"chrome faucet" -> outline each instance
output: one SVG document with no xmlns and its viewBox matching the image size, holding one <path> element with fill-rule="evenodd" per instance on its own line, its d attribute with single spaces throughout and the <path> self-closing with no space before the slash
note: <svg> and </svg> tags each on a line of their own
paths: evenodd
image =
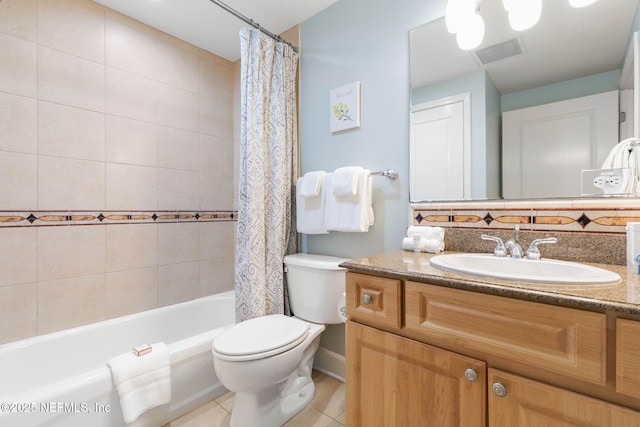
<svg viewBox="0 0 640 427">
<path fill-rule="evenodd" d="M 537 244 L 553 243 L 557 243 L 557 238 L 553 237 L 548 238 L 542 238 L 533 240 L 530 244 L 527 250 L 526 255 L 527 259 L 538 260 L 541 258 L 541 254 Z"/>
<path fill-rule="evenodd" d="M 511 251 L 510 257 L 514 258 L 523 258 L 523 251 L 522 247 L 519 242 L 519 231 L 520 227 L 518 223 L 515 226 L 515 237 L 508 240 L 505 244 L 506 249 Z"/>
</svg>

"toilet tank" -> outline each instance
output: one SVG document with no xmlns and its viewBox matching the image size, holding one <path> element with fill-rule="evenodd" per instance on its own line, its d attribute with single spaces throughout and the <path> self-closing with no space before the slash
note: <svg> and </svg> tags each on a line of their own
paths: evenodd
<svg viewBox="0 0 640 427">
<path fill-rule="evenodd" d="M 337 266 L 348 259 L 322 255 L 300 253 L 285 256 L 284 261 L 291 310 L 294 316 L 314 323 L 327 324 L 344 323 L 338 314 L 338 306 L 340 299 L 345 291 L 345 277 L 346 269 Z"/>
</svg>

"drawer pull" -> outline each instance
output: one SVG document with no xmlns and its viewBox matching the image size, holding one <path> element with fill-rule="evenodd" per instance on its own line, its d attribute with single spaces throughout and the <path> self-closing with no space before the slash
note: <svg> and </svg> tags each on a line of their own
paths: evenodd
<svg viewBox="0 0 640 427">
<path fill-rule="evenodd" d="M 361 302 L 362 300 L 362 304 L 367 305 L 371 303 L 373 298 L 372 297 L 372 296 L 368 294 L 364 294 L 362 297 Z"/>
<path fill-rule="evenodd" d="M 468 381 L 473 382 L 477 381 L 478 377 L 478 376 L 477 372 L 473 369 L 471 368 L 467 368 L 464 372 L 465 377 Z"/>
<path fill-rule="evenodd" d="M 506 396 L 507 392 L 506 388 L 502 383 L 498 382 L 497 382 L 493 384 L 492 385 L 492 390 L 495 395 L 499 397 L 503 397 Z"/>
</svg>

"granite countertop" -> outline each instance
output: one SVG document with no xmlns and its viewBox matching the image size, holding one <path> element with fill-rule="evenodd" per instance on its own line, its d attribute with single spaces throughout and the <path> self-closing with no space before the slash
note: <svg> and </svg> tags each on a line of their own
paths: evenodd
<svg viewBox="0 0 640 427">
<path fill-rule="evenodd" d="M 588 264 L 618 273 L 621 277 L 621 281 L 615 284 L 595 285 L 547 284 L 518 282 L 456 273 L 442 270 L 431 266 L 428 261 L 435 254 L 417 253 L 406 251 L 393 251 L 347 261 L 339 265 L 351 271 L 378 275 L 485 293 L 546 303 L 557 304 L 570 307 L 600 311 L 612 311 L 640 315 L 640 275 L 627 272 L 626 266 L 603 264 Z"/>
</svg>

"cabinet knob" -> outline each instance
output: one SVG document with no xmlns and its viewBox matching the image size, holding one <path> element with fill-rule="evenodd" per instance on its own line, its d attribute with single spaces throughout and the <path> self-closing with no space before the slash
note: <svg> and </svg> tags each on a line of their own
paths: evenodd
<svg viewBox="0 0 640 427">
<path fill-rule="evenodd" d="M 372 296 L 368 294 L 364 294 L 361 299 L 362 303 L 362 304 L 367 305 L 371 303 L 372 301 Z"/>
<path fill-rule="evenodd" d="M 478 377 L 478 376 L 477 372 L 473 369 L 471 368 L 467 368 L 464 372 L 465 377 L 468 381 L 473 382 L 477 381 Z"/>
<path fill-rule="evenodd" d="M 506 388 L 502 383 L 498 382 L 492 384 L 492 390 L 495 395 L 499 397 L 503 397 L 506 396 L 507 392 Z"/>
</svg>

